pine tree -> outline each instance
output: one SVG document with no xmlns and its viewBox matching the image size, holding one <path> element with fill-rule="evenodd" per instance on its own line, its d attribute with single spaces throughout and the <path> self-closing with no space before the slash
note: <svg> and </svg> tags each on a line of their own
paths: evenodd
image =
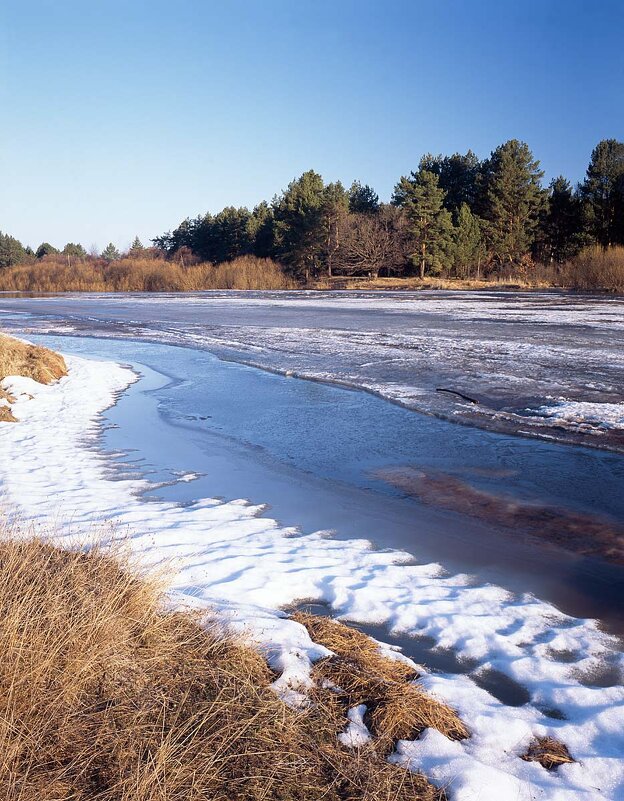
<svg viewBox="0 0 624 801">
<path fill-rule="evenodd" d="M 485 246 L 482 233 L 481 223 L 478 217 L 473 214 L 467 203 L 462 203 L 458 211 L 455 229 L 454 258 L 455 273 L 460 277 L 468 278 L 471 274 L 472 268 L 476 267 L 476 274 L 479 276 L 480 264 L 485 255 Z"/>
<path fill-rule="evenodd" d="M 344 223 L 349 210 L 349 196 L 340 181 L 328 184 L 324 189 L 321 220 L 324 240 L 322 251 L 322 257 L 326 266 L 328 277 L 332 277 L 334 261 L 341 244 L 341 235 L 344 230 Z"/>
<path fill-rule="evenodd" d="M 113 261 L 122 258 L 119 251 L 112 242 L 107 245 L 107 247 L 102 251 L 101 256 L 102 258 L 108 261 Z"/>
<path fill-rule="evenodd" d="M 275 255 L 275 248 L 274 219 L 273 210 L 266 201 L 263 201 L 253 208 L 248 224 L 248 232 L 253 244 L 253 253 L 257 256 L 261 258 L 271 257 Z"/>
<path fill-rule="evenodd" d="M 136 257 L 141 256 L 145 250 L 144 246 L 138 236 L 135 237 L 129 250 L 129 255 Z"/>
<path fill-rule="evenodd" d="M 539 246 L 539 254 L 542 261 L 562 263 L 576 255 L 583 245 L 586 239 L 583 228 L 582 207 L 580 200 L 573 192 L 570 182 L 561 175 L 550 182 L 548 201 L 543 217 L 538 238 Z"/>
<path fill-rule="evenodd" d="M 65 255 L 71 258 L 75 258 L 82 259 L 86 258 L 87 254 L 86 250 L 81 244 L 77 244 L 69 242 L 65 246 L 62 251 L 63 255 Z"/>
<path fill-rule="evenodd" d="M 7 267 L 20 263 L 26 260 L 29 255 L 19 240 L 7 234 L 0 233 L 0 268 Z"/>
<path fill-rule="evenodd" d="M 588 226 L 595 240 L 604 247 L 616 244 L 624 244 L 624 143 L 613 139 L 602 141 L 594 148 L 581 191 L 585 204 L 585 209 Z"/>
<path fill-rule="evenodd" d="M 348 192 L 348 197 L 349 211 L 352 213 L 374 213 L 378 211 L 380 206 L 379 195 L 368 185 L 363 185 L 358 181 L 354 181 L 351 186 Z"/>
<path fill-rule="evenodd" d="M 433 274 L 437 274 L 450 263 L 452 257 L 453 239 L 453 228 L 451 214 L 443 207 L 444 191 L 438 186 L 438 176 L 431 172 L 422 170 L 408 178 L 402 177 L 394 192 L 394 202 L 404 207 L 408 217 L 415 248 L 411 257 L 413 264 L 419 268 L 420 277 L 424 278 L 427 271 Z"/>
<path fill-rule="evenodd" d="M 273 206 L 275 222 L 275 236 L 278 254 L 296 277 L 304 277 L 306 281 L 318 272 L 321 262 L 324 239 L 323 223 L 324 185 L 322 176 L 310 169 L 299 178 L 292 181 L 280 197 L 275 199 Z"/>
<path fill-rule="evenodd" d="M 59 253 L 59 250 L 46 241 L 40 244 L 35 253 L 36 257 L 39 259 L 49 255 L 54 255 Z"/>
<path fill-rule="evenodd" d="M 421 158 L 419 169 L 435 173 L 438 177 L 439 185 L 445 192 L 444 206 L 455 215 L 463 203 L 467 204 L 472 210 L 476 202 L 478 187 L 478 179 L 481 165 L 479 158 L 469 149 L 465 155 L 457 153 L 447 156 L 427 154 Z"/>
<path fill-rule="evenodd" d="M 530 251 L 534 241 L 542 210 L 545 203 L 545 193 L 541 186 L 542 173 L 527 144 L 516 140 L 510 140 L 494 150 L 483 166 L 484 214 L 487 224 L 487 233 L 493 260 L 498 263 L 519 263 Z"/>
</svg>

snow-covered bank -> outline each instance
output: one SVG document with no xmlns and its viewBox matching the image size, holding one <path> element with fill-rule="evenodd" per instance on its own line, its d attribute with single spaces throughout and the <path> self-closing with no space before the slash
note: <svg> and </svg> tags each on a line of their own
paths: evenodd
<svg viewBox="0 0 624 801">
<path fill-rule="evenodd" d="M 222 503 L 207 499 L 188 508 L 165 502 L 143 502 L 137 495 L 149 486 L 146 481 L 109 479 L 110 459 L 97 452 L 98 416 L 135 377 L 121 366 L 70 357 L 70 376 L 49 388 L 22 379 L 11 381 L 13 394 L 22 394 L 13 408 L 21 424 L 0 427 L 0 479 L 8 502 L 26 518 L 46 524 L 53 520 L 70 520 L 73 531 L 88 531 L 93 522 L 113 521 L 147 561 L 173 558 L 180 569 L 173 581 L 173 590 L 192 603 L 218 605 L 237 626 L 247 628 L 259 642 L 271 647 L 275 666 L 284 672 L 277 689 L 296 689 L 296 682 L 305 683 L 310 661 L 325 652 L 298 625 L 280 618 L 273 610 L 300 597 L 328 601 L 340 615 L 363 621 L 384 622 L 397 630 L 434 636 L 442 647 L 451 647 L 486 670 L 500 670 L 528 688 L 533 704 L 517 709 L 506 708 L 466 677 L 427 676 L 424 684 L 460 710 L 473 735 L 465 743 L 452 743 L 430 731 L 417 742 L 402 744 L 396 757 L 409 760 L 449 787 L 451 796 L 458 799 L 557 798 L 624 798 L 624 691 L 619 687 L 602 688 L 583 685 L 578 678 L 600 670 L 604 659 L 612 659 L 614 643 L 590 622 L 563 617 L 552 607 L 528 596 L 514 597 L 494 586 L 475 586 L 468 576 L 445 576 L 438 565 L 413 565 L 405 553 L 370 551 L 365 541 L 334 541 L 319 533 L 302 535 L 257 515 L 259 509 L 242 502 Z M 578 762 L 550 774 L 538 765 L 519 760 L 532 736 L 549 733 L 566 742 Z M 566 720 L 545 717 L 536 707 L 556 709 Z"/>
</svg>

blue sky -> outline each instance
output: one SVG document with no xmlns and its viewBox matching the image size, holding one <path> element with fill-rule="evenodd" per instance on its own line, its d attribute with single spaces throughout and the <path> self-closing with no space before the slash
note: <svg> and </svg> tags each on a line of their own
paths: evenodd
<svg viewBox="0 0 624 801">
<path fill-rule="evenodd" d="M 190 216 L 231 205 L 250 205 L 271 197 L 307 168 L 317 169 L 327 180 L 366 181 L 387 200 L 398 177 L 416 167 L 421 154 L 473 150 L 482 158 L 507 138 L 527 140 L 549 177 L 562 173 L 575 182 L 582 178 L 592 148 L 602 137 L 624 138 L 624 2 L 607 0 L 437 0 L 220 0 L 3 0 L 0 6 L 0 99 L 3 118 L 0 136 L 0 228 L 35 246 L 44 239 L 60 247 L 69 240 L 102 247 L 110 240 L 125 248 L 136 233 L 145 241 Z"/>
</svg>

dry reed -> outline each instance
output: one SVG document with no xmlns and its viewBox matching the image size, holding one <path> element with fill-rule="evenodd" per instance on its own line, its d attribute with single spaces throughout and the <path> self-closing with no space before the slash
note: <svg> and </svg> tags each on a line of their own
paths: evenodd
<svg viewBox="0 0 624 801">
<path fill-rule="evenodd" d="M 548 736 L 546 737 L 539 737 L 532 741 L 526 753 L 522 755 L 522 759 L 526 761 L 537 761 L 544 767 L 549 770 L 553 770 L 562 764 L 569 764 L 575 761 L 571 756 L 566 745 L 552 737 Z"/>
<path fill-rule="evenodd" d="M 253 649 L 225 635 L 214 620 L 202 621 L 193 613 L 165 613 L 159 581 L 138 574 L 123 557 L 93 546 L 89 551 L 59 549 L 42 540 L 4 534 L 0 546 L 0 783 L 5 797 L 17 801 L 169 801 L 363 801 L 437 801 L 445 796 L 422 776 L 389 764 L 373 750 L 362 753 L 341 746 L 322 702 L 300 711 L 286 706 L 269 687 L 273 677 L 263 658 Z"/>
<path fill-rule="evenodd" d="M 293 288 L 294 284 L 284 273 L 276 262 L 251 256 L 243 256 L 233 261 L 217 265 L 203 263 L 186 265 L 161 259 L 126 257 L 116 261 L 106 262 L 102 260 L 76 260 L 70 263 L 62 257 L 51 256 L 34 263 L 11 266 L 0 271 L 0 290 L 9 291 L 48 292 L 84 291 L 99 292 L 143 291 L 158 292 L 170 292 L 221 289 L 264 290 Z"/>
<path fill-rule="evenodd" d="M 365 722 L 375 739 L 375 748 L 382 753 L 389 753 L 399 739 L 415 739 L 426 728 L 434 728 L 452 740 L 461 740 L 469 736 L 467 728 L 453 709 L 431 697 L 413 681 L 418 676 L 407 662 L 384 656 L 375 641 L 353 628 L 328 618 L 311 615 L 303 612 L 297 612 L 291 617 L 306 627 L 313 640 L 333 651 L 334 655 L 321 660 L 313 667 L 317 686 L 331 685 L 345 710 L 364 703 L 367 707 Z"/>
</svg>

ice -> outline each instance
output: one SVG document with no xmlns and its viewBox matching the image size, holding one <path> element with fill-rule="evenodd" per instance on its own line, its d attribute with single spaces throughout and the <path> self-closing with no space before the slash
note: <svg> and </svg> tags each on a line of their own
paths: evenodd
<svg viewBox="0 0 624 801">
<path fill-rule="evenodd" d="M 21 310 L 31 316 L 6 320 L 11 326 L 26 323 L 41 331 L 88 333 L 110 337 L 130 337 L 209 350 L 221 356 L 290 375 L 361 388 L 416 410 L 500 431 L 592 444 L 623 451 L 621 427 L 561 425 L 562 417 L 552 414 L 526 415 L 526 410 L 546 406 L 550 397 L 577 404 L 575 414 L 608 412 L 608 405 L 621 403 L 624 380 L 624 301 L 618 297 L 565 294 L 561 292 L 392 292 L 381 293 L 283 292 L 222 292 L 183 294 L 150 294 L 86 295 L 58 298 L 1 299 L 4 311 Z M 478 401 L 473 404 L 440 389 L 456 391 Z"/>
<path fill-rule="evenodd" d="M 606 663 L 623 668 L 617 641 L 601 631 L 594 621 L 570 618 L 532 595 L 514 595 L 494 585 L 480 585 L 467 575 L 448 575 L 438 564 L 415 564 L 407 553 L 372 549 L 364 539 L 335 540 L 321 532 L 305 534 L 258 515 L 259 508 L 242 500 L 226 502 L 205 498 L 187 507 L 161 500 L 143 501 L 140 496 L 150 485 L 146 479 L 111 478 L 110 459 L 98 450 L 102 413 L 138 376 L 118 364 L 66 356 L 70 375 L 47 387 L 25 379 L 9 378 L 4 385 L 18 398 L 12 409 L 20 422 L 0 425 L 0 478 L 6 507 L 44 533 L 56 522 L 59 541 L 98 536 L 111 523 L 148 565 L 165 563 L 171 571 L 171 603 L 216 609 L 228 624 L 264 650 L 278 676 L 274 688 L 291 704 L 303 703 L 312 663 L 328 652 L 310 639 L 305 629 L 276 610 L 301 598 L 325 602 L 343 619 L 386 624 L 392 631 L 429 636 L 486 670 L 498 670 L 526 688 L 531 702 L 515 709 L 500 702 L 465 676 L 425 675 L 428 690 L 458 709 L 472 733 L 463 743 L 453 743 L 434 731 L 427 731 L 418 741 L 401 743 L 395 757 L 432 776 L 455 799 L 516 798 L 624 799 L 624 688 L 620 685 L 601 687 L 583 685 L 581 674 L 600 670 Z M 533 737 L 547 734 L 560 738 L 579 762 L 552 773 L 518 758 Z M 573 653 L 575 662 L 557 660 L 554 652 Z M 542 709 L 557 709 L 558 719 L 545 715 Z M 354 711 L 351 724 L 360 723 Z"/>
</svg>

